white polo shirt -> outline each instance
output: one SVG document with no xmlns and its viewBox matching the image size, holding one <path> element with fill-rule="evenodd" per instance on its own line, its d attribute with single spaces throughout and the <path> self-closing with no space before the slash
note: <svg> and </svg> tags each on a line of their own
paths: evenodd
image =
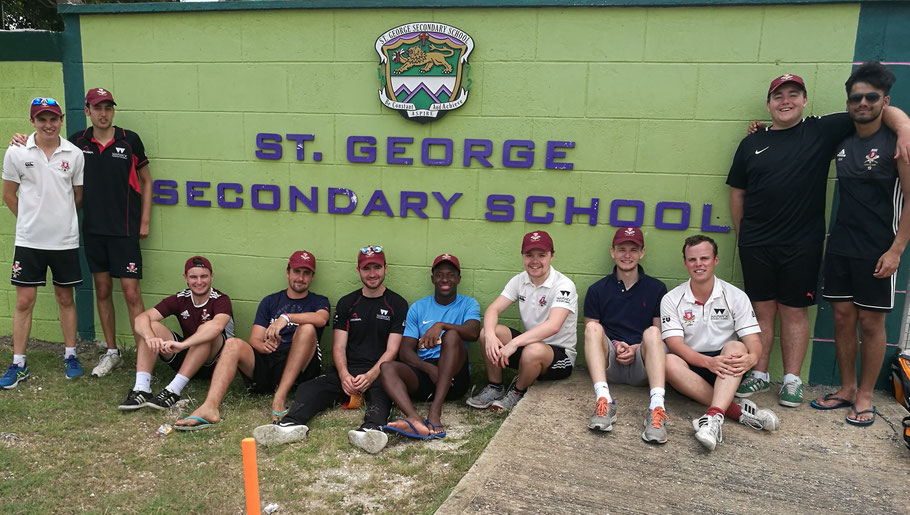
<svg viewBox="0 0 910 515">
<path fill-rule="evenodd" d="M 759 333 L 760 329 L 748 296 L 741 290 L 715 276 L 713 290 L 705 305 L 697 303 L 688 281 L 678 286 L 666 294 L 661 301 L 661 322 L 662 338 L 677 336 L 683 337 L 684 343 L 695 351 L 702 353 L 720 351 L 727 342 L 751 334 Z"/>
<path fill-rule="evenodd" d="M 65 250 L 79 247 L 78 221 L 74 201 L 73 186 L 82 186 L 84 158 L 81 150 L 64 138 L 60 137 L 60 144 L 49 160 L 35 142 L 35 133 L 29 136 L 25 146 L 12 146 L 7 149 L 3 162 L 2 179 L 18 183 L 18 214 L 16 224 L 15 246 L 46 250 Z"/>
<path fill-rule="evenodd" d="M 521 320 L 526 331 L 546 321 L 552 308 L 563 308 L 569 310 L 569 314 L 556 334 L 543 340 L 547 344 L 563 348 L 574 367 L 576 355 L 577 331 L 577 314 L 578 296 L 574 282 L 551 266 L 549 275 L 541 286 L 536 286 L 531 282 L 527 270 L 515 276 L 506 285 L 501 295 L 513 302 L 518 301 Z"/>
</svg>

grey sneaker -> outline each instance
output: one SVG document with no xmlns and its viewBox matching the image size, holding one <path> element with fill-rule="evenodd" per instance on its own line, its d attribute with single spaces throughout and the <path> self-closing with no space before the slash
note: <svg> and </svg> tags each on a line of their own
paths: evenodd
<svg viewBox="0 0 910 515">
<path fill-rule="evenodd" d="M 780 423 L 779 419 L 775 413 L 768 409 L 761 409 L 752 401 L 744 399 L 736 402 L 743 411 L 738 421 L 747 426 L 757 430 L 775 431 L 780 428 Z"/>
<path fill-rule="evenodd" d="M 723 432 L 722 428 L 724 420 L 724 416 L 719 414 L 710 416 L 706 414 L 699 418 L 693 420 L 693 426 L 696 431 L 695 436 L 696 440 L 709 451 L 713 451 L 718 443 L 723 442 Z"/>
<path fill-rule="evenodd" d="M 305 439 L 309 430 L 308 426 L 300 424 L 295 424 L 291 422 L 284 422 L 277 424 L 269 424 L 256 427 L 253 431 L 253 436 L 257 443 L 264 446 L 279 445 L 299 441 Z"/>
<path fill-rule="evenodd" d="M 95 377 L 102 377 L 108 375 L 115 369 L 121 366 L 122 362 L 122 358 L 120 354 L 109 354 L 105 353 L 100 356 L 99 361 L 97 366 L 93 368 L 91 375 Z"/>
<path fill-rule="evenodd" d="M 770 388 L 770 382 L 760 378 L 750 375 L 743 379 L 736 392 L 735 396 L 739 398 L 746 398 L 755 393 L 762 393 L 768 391 Z"/>
<path fill-rule="evenodd" d="M 599 430 L 605 432 L 609 432 L 613 429 L 612 424 L 617 420 L 617 408 L 615 400 L 608 403 L 605 397 L 599 397 L 596 402 L 595 409 L 589 420 L 589 429 Z"/>
<path fill-rule="evenodd" d="M 510 411 L 522 398 L 524 394 L 519 392 L 516 388 L 510 388 L 507 394 L 491 403 L 490 408 L 496 411 Z"/>
<path fill-rule="evenodd" d="M 490 407 L 494 401 L 503 398 L 506 393 L 506 389 L 501 387 L 497 389 L 488 384 L 478 394 L 468 398 L 466 401 L 466 405 L 479 409 L 485 409 Z"/>
<path fill-rule="evenodd" d="M 658 406 L 648 412 L 648 414 L 644 421 L 644 430 L 641 436 L 645 442 L 653 442 L 659 444 L 663 444 L 667 442 L 668 438 L 665 425 L 669 423 L 669 418 L 666 414 L 664 409 Z"/>
<path fill-rule="evenodd" d="M 782 385 L 779 394 L 779 404 L 788 407 L 799 407 L 803 401 L 803 387 L 802 383 L 791 381 Z"/>
<path fill-rule="evenodd" d="M 371 454 L 375 454 L 381 451 L 388 443 L 388 435 L 381 431 L 376 429 L 357 429 L 348 432 L 348 439 L 351 444 Z"/>
</svg>

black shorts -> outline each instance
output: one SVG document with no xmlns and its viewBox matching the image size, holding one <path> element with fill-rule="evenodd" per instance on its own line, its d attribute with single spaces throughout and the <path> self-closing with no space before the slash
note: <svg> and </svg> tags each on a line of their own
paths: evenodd
<svg viewBox="0 0 910 515">
<path fill-rule="evenodd" d="M 553 359 L 546 371 L 541 374 L 537 379 L 544 380 L 555 380 L 564 379 L 570 376 L 573 370 L 573 366 L 566 353 L 564 348 L 547 344 L 552 350 L 554 355 Z M 520 360 L 524 347 L 519 347 L 515 353 L 509 358 L 508 367 L 517 370 L 519 366 Z M 513 339 L 522 332 L 509 328 Z"/>
<path fill-rule="evenodd" d="M 709 384 L 713 386 L 717 378 L 716 374 L 715 374 L 708 368 L 692 366 L 690 364 L 690 369 L 708 382 Z M 705 356 L 711 357 L 715 357 L 721 354 L 722 351 L 713 351 L 709 352 L 705 352 L 699 353 Z"/>
<path fill-rule="evenodd" d="M 290 346 L 265 355 L 254 350 L 254 358 L 255 362 L 252 377 L 248 377 L 242 373 L 240 374 L 243 379 L 249 393 L 262 394 L 266 395 L 274 393 L 282 377 L 290 350 Z M 308 365 L 298 373 L 294 383 L 295 387 L 305 381 L 315 378 L 321 374 L 321 362 L 318 354 L 314 354 Z"/>
<path fill-rule="evenodd" d="M 822 251 L 822 244 L 803 247 L 783 246 L 743 247 L 739 248 L 745 291 L 752 302 L 758 302 L 775 300 L 788 307 L 806 307 L 815 304 Z"/>
<path fill-rule="evenodd" d="M 226 340 L 226 336 L 223 332 L 221 335 L 221 346 L 213 359 L 206 363 L 205 362 L 191 379 L 197 378 L 202 379 L 211 379 L 216 365 Z M 159 358 L 168 365 L 176 372 L 178 372 L 187 355 L 188 349 L 185 349 L 173 355 L 167 360 L 159 354 Z M 181 335 L 171 331 L 174 340 L 180 342 L 184 339 Z"/>
<path fill-rule="evenodd" d="M 78 249 L 52 250 L 45 250 L 16 246 L 14 250 L 14 255 L 10 281 L 12 285 L 26 287 L 37 287 L 46 285 L 47 268 L 51 268 L 53 284 L 60 287 L 74 287 L 82 284 L 82 280 Z"/>
<path fill-rule="evenodd" d="M 138 238 L 109 236 L 84 234 L 83 238 L 86 258 L 91 274 L 109 272 L 112 277 L 142 279 L 142 258 Z"/>
<path fill-rule="evenodd" d="M 471 384 L 469 366 L 466 360 L 464 366 L 455 375 L 452 380 L 450 388 L 446 396 L 446 400 L 456 400 L 461 398 L 468 390 Z M 416 391 L 410 394 L 411 398 L 420 401 L 431 401 L 434 395 L 436 387 L 429 375 L 423 371 L 409 365 L 405 365 L 413 370 L 418 380 L 418 387 Z M 438 365 L 438 359 L 432 358 L 425 361 L 434 365 Z"/>
<path fill-rule="evenodd" d="M 884 312 L 889 312 L 894 308 L 896 273 L 886 278 L 876 278 L 872 276 L 879 258 L 869 259 L 852 258 L 838 255 L 826 254 L 825 258 L 822 296 L 830 302 L 845 302 L 852 301 L 858 308 L 871 311 Z"/>
</svg>

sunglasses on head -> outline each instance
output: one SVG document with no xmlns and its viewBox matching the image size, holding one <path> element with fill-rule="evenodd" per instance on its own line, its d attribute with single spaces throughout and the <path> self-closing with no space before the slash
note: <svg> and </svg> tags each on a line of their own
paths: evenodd
<svg viewBox="0 0 910 515">
<path fill-rule="evenodd" d="M 32 105 L 59 105 L 55 99 L 47 97 L 48 98 L 42 97 L 37 97 L 32 101 Z"/>
<path fill-rule="evenodd" d="M 849 95 L 846 101 L 851 104 L 857 104 L 861 102 L 865 98 L 867 102 L 871 103 L 875 103 L 881 98 L 881 94 L 877 92 L 870 92 L 864 94 L 860 93 Z"/>
<path fill-rule="evenodd" d="M 379 253 L 383 251 L 383 247 L 378 245 L 370 245 L 364 247 L 360 249 L 360 252 L 365 255 L 370 253 L 371 251 L 377 253 Z"/>
</svg>

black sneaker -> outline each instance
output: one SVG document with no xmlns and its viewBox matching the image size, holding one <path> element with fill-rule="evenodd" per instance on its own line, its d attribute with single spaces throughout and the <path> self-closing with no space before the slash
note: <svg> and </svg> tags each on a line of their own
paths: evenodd
<svg viewBox="0 0 910 515">
<path fill-rule="evenodd" d="M 153 398 L 145 402 L 144 406 L 160 410 L 166 410 L 180 400 L 180 395 L 176 394 L 165 388 Z"/>
<path fill-rule="evenodd" d="M 145 406 L 146 402 L 152 399 L 152 393 L 134 390 L 131 390 L 128 394 L 126 398 L 118 407 L 119 410 L 128 411 L 140 409 Z"/>
</svg>

